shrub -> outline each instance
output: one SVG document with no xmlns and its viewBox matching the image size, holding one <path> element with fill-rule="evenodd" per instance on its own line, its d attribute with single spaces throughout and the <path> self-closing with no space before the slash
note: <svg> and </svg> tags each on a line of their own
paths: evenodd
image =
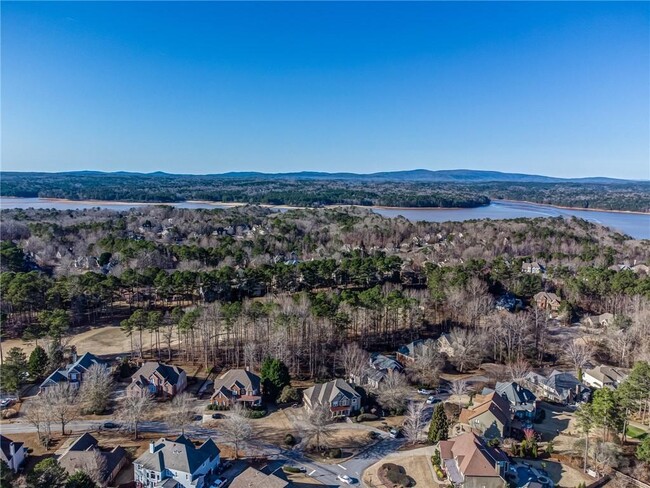
<svg viewBox="0 0 650 488">
<path fill-rule="evenodd" d="M 492 438 L 494 439 L 490 439 L 487 444 L 488 444 L 489 447 L 498 448 L 500 445 L 500 440 L 497 438 Z"/>
<path fill-rule="evenodd" d="M 326 457 L 331 458 L 340 458 L 342 455 L 342 450 L 339 448 L 331 448 L 333 449 L 329 449 L 326 454 Z"/>
<path fill-rule="evenodd" d="M 432 456 L 431 457 L 432 464 L 436 467 L 439 467 L 441 463 L 441 460 L 439 451 L 436 450 Z"/>
<path fill-rule="evenodd" d="M 368 413 L 362 413 L 356 417 L 357 422 L 371 421 L 375 421 L 379 419 L 380 418 L 376 415 Z"/>
<path fill-rule="evenodd" d="M 285 435 L 284 440 L 284 444 L 288 446 L 292 446 L 296 444 L 296 440 L 295 437 L 291 434 L 289 433 Z"/>
<path fill-rule="evenodd" d="M 301 398 L 300 394 L 297 389 L 287 385 L 282 390 L 278 398 L 278 402 L 283 403 L 294 403 L 299 402 Z"/>
<path fill-rule="evenodd" d="M 401 466 L 391 463 L 385 463 L 380 468 L 378 472 L 380 478 L 384 484 L 395 487 L 407 487 L 411 486 L 411 479 L 406 474 L 405 469 Z"/>
<path fill-rule="evenodd" d="M 267 414 L 267 410 L 248 410 L 247 414 L 249 418 L 254 419 L 258 419 L 263 417 Z"/>
</svg>

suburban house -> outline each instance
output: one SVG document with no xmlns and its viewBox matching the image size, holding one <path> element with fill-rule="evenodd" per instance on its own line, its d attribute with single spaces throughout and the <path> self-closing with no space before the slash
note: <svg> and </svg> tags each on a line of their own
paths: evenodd
<svg viewBox="0 0 650 488">
<path fill-rule="evenodd" d="M 583 321 L 587 326 L 592 327 L 606 327 L 612 325 L 614 321 L 614 315 L 611 313 L 602 313 L 604 314 L 584 317 Z"/>
<path fill-rule="evenodd" d="M 132 377 L 132 382 L 127 388 L 127 396 L 139 396 L 152 395 L 166 398 L 170 398 L 184 391 L 187 385 L 187 379 L 186 374 L 183 369 L 157 362 L 146 362 L 142 366 Z"/>
<path fill-rule="evenodd" d="M 439 442 L 438 447 L 441 460 L 441 467 L 447 475 L 454 487 L 463 488 L 507 488 L 508 484 L 505 479 L 509 464 L 509 458 L 498 448 L 489 447 L 483 440 L 473 433 L 465 433 L 449 440 Z"/>
<path fill-rule="evenodd" d="M 495 392 L 502 398 L 507 401 L 510 406 L 510 410 L 514 415 L 515 418 L 523 420 L 531 420 L 535 418 L 537 414 L 537 398 L 530 390 L 513 381 L 509 382 L 496 382 Z"/>
<path fill-rule="evenodd" d="M 379 388 L 380 383 L 384 381 L 390 372 L 401 373 L 403 372 L 403 367 L 398 361 L 382 354 L 373 353 L 370 358 L 368 367 L 363 369 L 360 373 L 351 375 L 351 380 L 356 384 L 360 386 L 369 386 L 373 388 Z"/>
<path fill-rule="evenodd" d="M 522 272 L 530 274 L 541 274 L 545 272 L 545 267 L 541 264 L 537 262 L 532 262 L 528 263 L 522 263 L 521 270 Z"/>
<path fill-rule="evenodd" d="M 206 475 L 212 474 L 219 465 L 220 461 L 220 450 L 210 438 L 197 447 L 189 438 L 182 435 L 174 440 L 170 440 L 163 438 L 150 443 L 148 451 L 144 453 L 134 461 L 134 477 L 137 488 L 203 488 L 206 484 Z"/>
<path fill-rule="evenodd" d="M 71 363 L 64 367 L 56 370 L 45 379 L 40 386 L 39 392 L 43 392 L 46 388 L 63 383 L 67 383 L 73 386 L 77 387 L 82 383 L 84 375 L 92 365 L 97 364 L 108 367 L 106 362 L 98 358 L 92 354 L 88 352 L 79 357 L 73 352 Z"/>
<path fill-rule="evenodd" d="M 510 404 L 494 391 L 485 397 L 483 402 L 471 408 L 465 408 L 461 410 L 459 418 L 459 423 L 469 426 L 473 431 L 487 438 L 504 438 L 509 436 L 511 427 L 511 419 Z"/>
<path fill-rule="evenodd" d="M 546 310 L 553 313 L 558 312 L 560 308 L 561 304 L 561 300 L 559 296 L 554 293 L 546 292 L 540 292 L 535 294 L 533 298 L 535 303 L 538 308 Z"/>
<path fill-rule="evenodd" d="M 303 394 L 304 402 L 305 406 L 308 411 L 312 410 L 319 404 L 327 406 L 330 410 L 333 417 L 349 416 L 360 409 L 361 405 L 361 395 L 348 383 L 340 378 L 326 383 L 317 384 L 305 390 Z"/>
<path fill-rule="evenodd" d="M 101 469 L 101 474 L 102 486 L 110 485 L 120 471 L 128 461 L 127 452 L 121 447 L 115 447 L 110 450 L 103 450 L 99 448 L 98 441 L 91 434 L 85 433 L 73 442 L 59 455 L 58 462 L 69 474 L 73 474 L 79 470 L 86 472 Z"/>
<path fill-rule="evenodd" d="M 417 340 L 410 343 L 406 345 L 400 346 L 396 353 L 397 361 L 404 365 L 414 362 L 416 360 L 419 353 L 424 347 L 437 347 L 436 342 L 432 339 L 427 339 L 425 340 Z"/>
<path fill-rule="evenodd" d="M 214 381 L 214 392 L 211 398 L 211 404 L 223 407 L 229 407 L 238 402 L 246 406 L 256 406 L 261 405 L 261 391 L 260 386 L 261 382 L 259 376 L 245 369 L 231 369 Z"/>
<path fill-rule="evenodd" d="M 613 389 L 617 388 L 628 376 L 627 372 L 620 368 L 616 368 L 604 365 L 600 365 L 590 369 L 585 370 L 583 374 L 583 382 L 590 387 L 599 388 L 607 387 Z"/>
<path fill-rule="evenodd" d="M 266 474 L 252 467 L 249 467 L 234 478 L 230 484 L 230 488 L 257 488 L 261 487 L 266 488 L 284 488 L 290 485 L 289 483 L 272 473 Z"/>
<path fill-rule="evenodd" d="M 17 472 L 23 463 L 27 454 L 27 451 L 22 442 L 15 442 L 1 434 L 0 436 L 0 459 L 5 462 L 10 469 L 14 472 Z"/>
<path fill-rule="evenodd" d="M 590 389 L 583 384 L 570 372 L 562 372 L 554 370 L 550 375 L 546 376 L 531 372 L 526 375 L 525 380 L 526 386 L 532 390 L 538 397 L 542 397 L 557 402 L 567 404 L 588 401 L 591 392 Z"/>
<path fill-rule="evenodd" d="M 444 354 L 450 358 L 454 356 L 455 352 L 453 345 L 453 339 L 451 335 L 447 333 L 443 333 L 437 340 L 436 343 L 437 351 Z"/>
</svg>

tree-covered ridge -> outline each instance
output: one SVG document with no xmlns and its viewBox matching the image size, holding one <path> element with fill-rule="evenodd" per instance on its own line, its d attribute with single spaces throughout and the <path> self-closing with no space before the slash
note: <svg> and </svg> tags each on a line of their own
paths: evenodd
<svg viewBox="0 0 650 488">
<path fill-rule="evenodd" d="M 74 200 L 95 200 L 167 203 L 191 200 L 314 207 L 330 205 L 346 205 L 408 207 L 474 207 L 486 205 L 493 199 L 507 199 L 581 208 L 650 212 L 650 182 L 583 182 L 470 182 L 393 181 L 366 179 L 312 179 L 253 175 L 245 176 L 142 174 L 80 174 L 2 173 L 1 196 L 64 198 Z"/>
</svg>

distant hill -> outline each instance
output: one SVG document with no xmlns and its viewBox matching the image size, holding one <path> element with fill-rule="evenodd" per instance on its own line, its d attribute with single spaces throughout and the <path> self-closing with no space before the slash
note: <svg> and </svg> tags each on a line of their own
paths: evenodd
<svg viewBox="0 0 650 488">
<path fill-rule="evenodd" d="M 342 172 L 334 173 L 309 171 L 281 173 L 244 172 L 230 172 L 218 174 L 200 175 L 174 174 L 159 171 L 151 173 L 142 173 L 121 171 L 117 172 L 85 171 L 76 171 L 48 174 L 79 176 L 99 176 L 103 175 L 122 176 L 143 176 L 172 178 L 181 176 L 188 177 L 199 176 L 220 178 L 283 179 L 310 180 L 351 180 L 421 182 L 442 182 L 470 184 L 475 183 L 503 182 L 522 183 L 575 183 L 598 184 L 615 184 L 636 182 L 640 181 L 601 177 L 564 178 L 518 173 L 510 173 L 491 171 L 461 169 L 453 170 L 438 170 L 417 169 L 413 170 L 382 172 L 366 174 Z M 15 172 L 2 172 L 2 174 L 26 175 L 29 173 Z M 47 174 L 49 173 L 32 173 L 36 174 Z"/>
</svg>

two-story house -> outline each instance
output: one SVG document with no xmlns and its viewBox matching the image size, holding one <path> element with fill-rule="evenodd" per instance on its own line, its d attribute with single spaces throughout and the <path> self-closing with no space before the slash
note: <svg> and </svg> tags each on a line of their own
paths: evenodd
<svg viewBox="0 0 650 488">
<path fill-rule="evenodd" d="M 500 396 L 495 391 L 486 396 L 483 402 L 471 408 L 462 409 L 459 418 L 459 423 L 469 426 L 475 432 L 487 438 L 504 438 L 509 436 L 511 427 L 511 416 L 509 403 Z"/>
<path fill-rule="evenodd" d="M 187 378 L 184 370 L 176 366 L 172 366 L 157 362 L 146 362 L 132 377 L 132 382 L 127 388 L 127 396 L 134 396 L 138 397 L 149 395 L 165 398 L 171 398 L 185 390 L 187 383 Z"/>
<path fill-rule="evenodd" d="M 568 404 L 588 401 L 591 393 L 591 390 L 577 379 L 572 373 L 554 370 L 550 375 L 546 376 L 533 372 L 528 373 L 524 379 L 525 385 L 533 391 L 539 397 L 560 403 Z"/>
<path fill-rule="evenodd" d="M 6 463 L 7 465 L 13 472 L 17 472 L 23 463 L 27 454 L 26 448 L 22 442 L 15 442 L 8 438 L 0 434 L 0 459 Z"/>
<path fill-rule="evenodd" d="M 374 353 L 370 356 L 369 365 L 357 374 L 351 374 L 351 381 L 360 386 L 368 386 L 377 389 L 380 385 L 387 377 L 390 372 L 398 373 L 402 373 L 404 368 L 397 360 L 379 353 Z"/>
<path fill-rule="evenodd" d="M 415 362 L 417 358 L 423 349 L 424 348 L 429 347 L 438 348 L 438 342 L 432 339 L 428 339 L 424 340 L 417 340 L 405 345 L 399 347 L 396 353 L 397 360 L 403 365 L 407 365 Z"/>
<path fill-rule="evenodd" d="M 101 480 L 103 486 L 110 485 L 122 468 L 128 461 L 127 452 L 121 447 L 115 447 L 111 449 L 101 449 L 96 438 L 89 433 L 85 433 L 79 437 L 60 453 L 58 460 L 59 464 L 70 474 L 73 474 L 79 470 L 86 472 L 90 470 L 101 470 L 97 474 Z"/>
<path fill-rule="evenodd" d="M 256 406 L 261 405 L 262 400 L 260 387 L 261 383 L 259 376 L 245 369 L 231 369 L 214 381 L 214 392 L 210 400 L 211 404 L 223 407 L 229 407 L 236 403 L 240 403 L 246 406 Z"/>
<path fill-rule="evenodd" d="M 510 382 L 497 382 L 495 389 L 496 393 L 509 403 L 511 411 L 515 418 L 522 420 L 533 420 L 537 415 L 537 410 L 538 404 L 537 397 L 528 389 L 516 382 L 512 381 Z"/>
<path fill-rule="evenodd" d="M 348 383 L 340 378 L 326 383 L 318 384 L 304 391 L 303 395 L 305 407 L 308 411 L 313 410 L 318 405 L 324 405 L 329 408 L 333 417 L 350 416 L 353 412 L 357 412 L 361 406 L 361 395 Z"/>
<path fill-rule="evenodd" d="M 438 447 L 441 460 L 441 467 L 447 475 L 450 482 L 457 488 L 507 488 L 508 484 L 505 479 L 509 464 L 509 459 L 500 449 L 490 447 L 479 437 L 472 433 L 466 433 L 448 440 L 439 442 Z"/>
<path fill-rule="evenodd" d="M 107 367 L 107 362 L 102 360 L 91 353 L 87 352 L 78 358 L 77 353 L 73 353 L 71 363 L 64 367 L 56 370 L 43 381 L 39 388 L 39 392 L 42 392 L 49 387 L 64 383 L 70 384 L 71 386 L 78 387 L 83 381 L 84 376 L 90 367 L 96 364 Z"/>
<path fill-rule="evenodd" d="M 617 368 L 604 365 L 600 365 L 593 368 L 585 370 L 583 374 L 583 382 L 590 387 L 599 388 L 606 388 L 615 389 L 626 379 L 628 375 L 627 371 L 621 368 Z"/>
<path fill-rule="evenodd" d="M 137 488 L 202 488 L 206 485 L 205 481 L 206 475 L 214 473 L 220 462 L 220 451 L 212 439 L 208 439 L 198 447 L 188 438 L 182 435 L 174 440 L 170 440 L 163 438 L 150 443 L 148 451 L 144 453 L 133 462 L 134 468 L 134 478 Z"/>
</svg>

